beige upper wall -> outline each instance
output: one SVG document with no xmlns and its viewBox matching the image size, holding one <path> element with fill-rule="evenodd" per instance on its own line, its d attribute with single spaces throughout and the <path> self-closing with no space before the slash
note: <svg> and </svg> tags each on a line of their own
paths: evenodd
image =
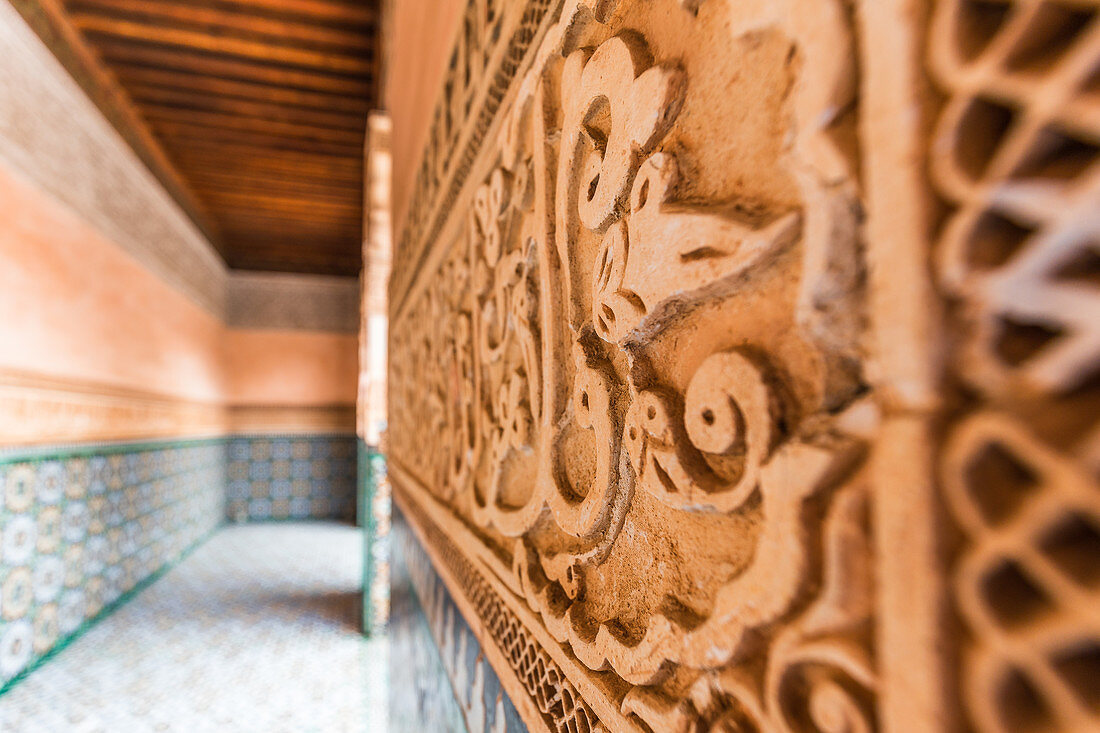
<svg viewBox="0 0 1100 733">
<path fill-rule="evenodd" d="M 395 242 L 399 241 L 412 187 L 444 75 L 466 3 L 461 0 L 392 0 L 392 15 L 389 22 L 393 34 L 388 42 L 388 67 L 386 71 L 386 105 L 392 121 L 393 188 L 392 193 Z"/>
</svg>

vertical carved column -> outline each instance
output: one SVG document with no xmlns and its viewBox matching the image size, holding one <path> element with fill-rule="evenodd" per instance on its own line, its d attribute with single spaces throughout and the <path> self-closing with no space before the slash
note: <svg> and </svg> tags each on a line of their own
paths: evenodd
<svg viewBox="0 0 1100 733">
<path fill-rule="evenodd" d="M 877 596 L 876 638 L 884 684 L 881 695 L 883 728 L 888 731 L 925 731 L 949 729 L 955 724 L 946 697 L 952 683 L 946 655 L 946 590 L 939 569 L 943 539 L 934 466 L 936 416 L 942 407 L 941 390 L 942 333 L 940 308 L 929 271 L 929 237 L 934 211 L 923 165 L 928 119 L 923 72 L 925 3 L 918 0 L 889 0 L 859 4 L 863 114 L 860 127 L 866 179 L 869 338 L 873 357 L 872 379 L 881 420 L 873 434 L 873 474 L 876 487 L 875 514 Z"/>
<path fill-rule="evenodd" d="M 369 117 L 365 169 L 365 218 L 364 237 L 360 341 L 360 368 L 358 433 L 369 445 L 378 447 L 381 437 L 381 427 L 386 421 L 386 394 L 387 292 L 392 262 L 391 182 L 390 119 L 382 113 L 374 113 Z"/>
</svg>

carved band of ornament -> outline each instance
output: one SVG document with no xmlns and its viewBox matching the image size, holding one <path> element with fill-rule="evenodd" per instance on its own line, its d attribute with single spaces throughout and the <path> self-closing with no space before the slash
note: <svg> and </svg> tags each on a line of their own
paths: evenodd
<svg viewBox="0 0 1100 733">
<path fill-rule="evenodd" d="M 961 645 L 961 702 L 970 723 L 984 733 L 1010 733 L 1023 730 L 1096 730 L 1100 725 L 1095 696 L 1100 644 L 1095 572 L 1100 536 L 1100 417 L 1091 401 L 1100 371 L 1100 225 L 1096 213 L 1100 190 L 1100 102 L 1092 92 L 1100 51 L 1098 3 L 1040 2 L 977 3 L 970 0 L 937 0 L 932 6 L 927 63 L 946 98 L 932 134 L 929 176 L 935 192 L 947 203 L 946 216 L 932 248 L 939 287 L 956 303 L 951 324 L 960 344 L 951 365 L 957 376 L 985 402 L 953 426 L 944 443 L 941 464 L 944 498 L 964 540 L 949 570 L 956 609 L 969 634 Z"/>
<path fill-rule="evenodd" d="M 0 444 L 65 443 L 212 436 L 228 433 L 286 432 L 305 433 L 353 432 L 355 428 L 355 406 L 350 404 L 305 406 L 291 405 L 227 405 L 183 399 L 145 391 L 120 388 L 83 380 L 67 379 L 3 370 L 0 374 Z"/>
<path fill-rule="evenodd" d="M 645 730 L 687 733 L 702 730 L 848 731 L 869 733 L 875 729 L 875 696 L 880 685 L 871 655 L 863 642 L 870 629 L 873 600 L 868 489 L 859 478 L 838 492 L 822 523 L 820 556 L 823 569 L 821 587 L 812 602 L 786 624 L 768 645 L 756 648 L 753 667 L 765 670 L 761 681 L 746 668 L 731 667 L 699 676 L 679 695 L 670 695 L 660 686 L 609 686 L 607 672 L 597 677 L 561 647 L 544 642 L 509 606 L 516 600 L 507 570 L 480 541 L 397 465 L 392 465 L 396 499 L 453 590 L 469 601 L 482 627 L 503 652 L 508 669 L 493 665 L 514 698 L 518 686 L 528 691 L 539 712 L 547 714 L 547 700 L 561 699 L 566 709 L 579 703 L 578 691 L 585 690 L 585 716 L 568 718 L 565 725 L 555 713 L 551 730 Z M 548 681 L 566 691 L 559 696 L 545 686 Z M 560 664 L 550 656 L 550 652 L 567 655 Z M 601 723 L 588 729 L 600 709 Z M 465 549 L 459 550 L 452 538 L 457 537 Z"/>
<path fill-rule="evenodd" d="M 394 284 L 390 289 L 392 307 L 399 309 L 432 243 L 438 236 L 478 156 L 504 100 L 516 77 L 529 63 L 532 50 L 561 11 L 565 0 L 527 0 L 515 3 L 489 0 L 469 3 L 462 31 L 471 38 L 456 48 L 451 60 L 415 181 L 399 243 L 395 251 Z M 504 20 L 513 20 L 511 28 L 502 28 Z M 495 69 L 486 68 L 489 59 L 496 62 Z"/>
<path fill-rule="evenodd" d="M 822 3 L 808 15 L 783 4 L 738 28 L 667 1 L 665 11 L 720 52 L 769 46 L 778 109 L 748 134 L 776 137 L 781 148 L 768 171 L 785 189 L 775 200 L 747 201 L 733 184 L 693 197 L 693 185 L 722 177 L 723 155 L 735 162 L 734 141 L 695 134 L 701 91 L 731 83 L 729 68 L 691 64 L 691 50 L 660 48 L 660 39 L 590 21 L 568 29 L 566 18 L 546 35 L 544 64 L 528 73 L 500 122 L 500 138 L 476 156 L 481 185 L 463 187 L 470 205 L 458 206 L 419 280 L 395 313 L 390 367 L 392 466 L 416 484 L 405 491 L 448 537 L 433 539 L 434 555 L 456 578 L 473 571 L 491 588 L 608 727 L 682 731 L 705 725 L 785 730 L 804 718 L 827 730 L 869 730 L 878 689 L 868 646 L 871 593 L 863 556 L 869 491 L 855 484 L 867 446 L 849 425 L 874 406 L 862 400 L 860 206 L 850 160 L 833 143 L 829 128 L 838 111 L 857 105 L 850 76 L 847 18 L 839 4 Z M 799 708 L 801 686 L 813 688 L 812 711 Z"/>
<path fill-rule="evenodd" d="M 522 688 L 540 714 L 547 728 L 555 733 L 606 733 L 607 729 L 577 691 L 560 668 L 480 573 L 444 532 L 431 520 L 415 499 L 402 490 L 400 483 L 394 483 L 394 495 L 406 516 L 419 531 L 420 538 L 434 550 L 433 554 L 458 586 L 455 590 L 461 593 L 477 614 L 478 622 L 490 638 L 481 642 L 496 645 L 510 669 L 496 671 L 503 677 L 508 676 Z"/>
</svg>

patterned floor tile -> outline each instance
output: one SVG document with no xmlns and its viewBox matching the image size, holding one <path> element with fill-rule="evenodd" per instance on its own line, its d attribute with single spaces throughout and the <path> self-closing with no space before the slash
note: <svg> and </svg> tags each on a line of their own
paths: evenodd
<svg viewBox="0 0 1100 733">
<path fill-rule="evenodd" d="M 365 640 L 358 633 L 362 551 L 361 533 L 353 527 L 326 523 L 240 525 L 223 529 L 162 578 L 91 629 L 0 698 L 0 730 L 13 733 L 79 732 L 140 733 L 147 731 L 241 733 L 353 733 L 386 730 L 386 678 L 388 648 L 385 639 Z"/>
</svg>

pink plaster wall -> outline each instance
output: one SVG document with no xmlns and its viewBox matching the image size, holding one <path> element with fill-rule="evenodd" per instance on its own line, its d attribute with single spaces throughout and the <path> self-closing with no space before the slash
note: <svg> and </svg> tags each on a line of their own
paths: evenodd
<svg viewBox="0 0 1100 733">
<path fill-rule="evenodd" d="M 356 335 L 295 331 L 231 330 L 226 335 L 227 402 L 232 405 L 321 405 L 341 403 L 354 403 L 357 390 L 358 368 L 358 343 Z"/>
<path fill-rule="evenodd" d="M 426 141 L 433 112 L 465 5 L 465 0 L 392 0 L 391 35 L 387 42 L 388 66 L 386 73 L 386 106 L 392 120 L 393 190 L 394 233 L 399 235 L 403 224 L 422 149 Z"/>
<path fill-rule="evenodd" d="M 202 401 L 219 401 L 224 391 L 221 349 L 224 328 L 219 320 L 155 276 L 66 207 L 0 162 L 0 367 L 44 375 L 95 382 Z"/>
<path fill-rule="evenodd" d="M 154 275 L 76 214 L 0 162 L 0 368 L 62 379 L 85 381 L 211 403 L 259 405 L 324 405 L 355 403 L 357 374 L 357 336 L 353 335 L 295 331 L 235 331 Z"/>
</svg>

